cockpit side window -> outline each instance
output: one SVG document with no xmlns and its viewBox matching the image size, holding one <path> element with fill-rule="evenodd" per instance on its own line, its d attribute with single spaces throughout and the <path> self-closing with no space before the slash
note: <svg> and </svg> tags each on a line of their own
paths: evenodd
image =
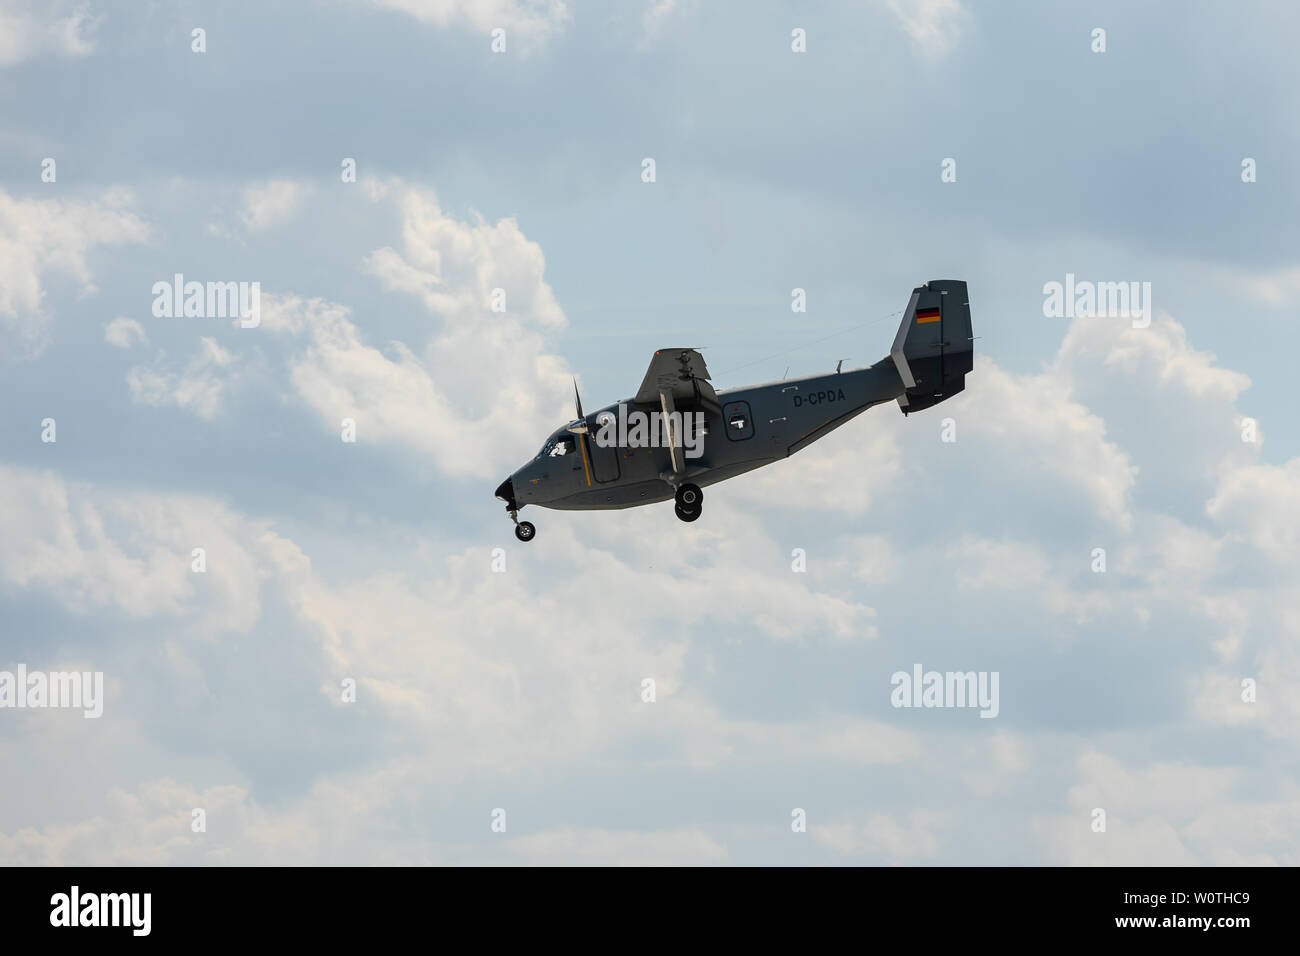
<svg viewBox="0 0 1300 956">
<path fill-rule="evenodd" d="M 566 434 L 553 437 L 546 443 L 538 454 L 537 458 L 551 458 L 563 456 L 574 452 L 576 448 L 574 436 Z"/>
</svg>

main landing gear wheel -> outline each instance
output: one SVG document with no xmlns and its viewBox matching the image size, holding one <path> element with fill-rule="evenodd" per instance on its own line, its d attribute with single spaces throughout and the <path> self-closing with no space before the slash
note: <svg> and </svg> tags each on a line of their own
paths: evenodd
<svg viewBox="0 0 1300 956">
<path fill-rule="evenodd" d="M 515 536 L 521 541 L 526 542 L 532 540 L 535 535 L 535 527 L 530 521 L 518 522 L 515 528 Z"/>
<path fill-rule="evenodd" d="M 683 483 L 676 488 L 675 495 L 675 513 L 680 520 L 688 522 L 698 519 L 702 511 L 702 501 L 703 497 L 701 489 L 693 483 Z"/>
<path fill-rule="evenodd" d="M 698 519 L 702 511 L 702 491 L 698 486 L 692 483 L 684 483 L 677 487 L 675 494 L 675 513 L 680 520 L 690 522 Z"/>
<path fill-rule="evenodd" d="M 698 486 L 692 483 L 684 483 L 677 487 L 675 494 L 675 500 L 678 507 L 686 511 L 699 513 L 702 506 L 702 491 Z"/>
</svg>

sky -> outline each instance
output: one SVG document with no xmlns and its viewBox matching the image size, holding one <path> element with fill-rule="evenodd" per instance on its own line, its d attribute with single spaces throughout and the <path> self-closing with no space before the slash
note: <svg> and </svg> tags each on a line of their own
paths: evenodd
<svg viewBox="0 0 1300 956">
<path fill-rule="evenodd" d="M 1290 340 L 1299 296 L 1300 9 L 1289 3 L 707 3 L 688 0 L 281 0 L 260 4 L 0 0 L 0 671 L 102 673 L 102 710 L 0 706 L 0 864 L 1297 865 L 1300 851 L 1300 438 Z M 913 286 L 949 277 L 968 281 L 977 355 L 963 394 L 908 418 L 883 404 L 791 459 L 709 488 L 701 520 L 678 522 L 669 503 L 600 514 L 527 509 L 538 535 L 521 544 L 493 490 L 571 416 L 574 378 L 589 410 L 633 395 L 656 348 L 701 348 L 718 389 L 871 364 L 885 356 Z M 1047 315 L 1046 286 L 1066 280 L 1149 283 L 1150 318 Z M 898 707 L 895 675 L 916 669 L 998 676 L 998 707 Z M 260 320 L 159 314 L 155 284 L 257 282 Z"/>
</svg>

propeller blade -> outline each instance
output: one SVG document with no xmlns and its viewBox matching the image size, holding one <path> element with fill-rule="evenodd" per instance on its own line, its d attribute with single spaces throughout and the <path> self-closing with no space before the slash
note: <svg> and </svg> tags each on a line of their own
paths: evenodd
<svg viewBox="0 0 1300 956">
<path fill-rule="evenodd" d="M 574 376 L 575 401 L 578 420 L 584 419 L 578 388 L 576 380 Z"/>
</svg>

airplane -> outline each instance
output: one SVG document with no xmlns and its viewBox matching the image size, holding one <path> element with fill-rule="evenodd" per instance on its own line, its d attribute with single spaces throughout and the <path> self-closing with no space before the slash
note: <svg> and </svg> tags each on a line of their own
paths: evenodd
<svg viewBox="0 0 1300 956">
<path fill-rule="evenodd" d="M 535 525 L 518 519 L 518 511 L 528 505 L 560 510 L 602 510 L 634 507 L 674 499 L 677 518 L 689 523 L 702 514 L 703 488 L 791 456 L 874 405 L 896 401 L 905 415 L 933 406 L 961 392 L 973 364 L 973 337 L 966 281 L 936 279 L 913 289 L 888 357 L 863 368 L 714 392 L 703 356 L 693 348 L 667 348 L 656 351 L 636 396 L 584 416 L 575 381 L 576 419 L 551 433 L 536 456 L 509 476 L 495 491 L 514 523 L 516 538 L 527 543 L 536 536 Z"/>
</svg>

